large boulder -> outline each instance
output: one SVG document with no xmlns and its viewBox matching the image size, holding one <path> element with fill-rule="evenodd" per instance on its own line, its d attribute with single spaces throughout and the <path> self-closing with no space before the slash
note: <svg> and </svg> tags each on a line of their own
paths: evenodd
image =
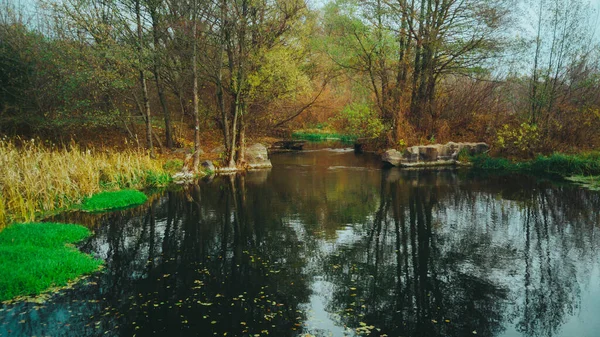
<svg viewBox="0 0 600 337">
<path fill-rule="evenodd" d="M 251 146 L 246 148 L 245 157 L 246 162 L 249 169 L 271 168 L 272 165 L 268 157 L 268 153 L 267 148 L 263 144 L 257 143 Z"/>
</svg>

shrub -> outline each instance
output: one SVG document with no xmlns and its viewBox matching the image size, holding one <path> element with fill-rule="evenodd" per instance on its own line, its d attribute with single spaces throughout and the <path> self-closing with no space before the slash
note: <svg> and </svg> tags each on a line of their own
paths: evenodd
<svg viewBox="0 0 600 337">
<path fill-rule="evenodd" d="M 527 123 L 523 123 L 517 127 L 510 127 L 507 123 L 497 132 L 495 144 L 504 154 L 531 157 L 535 153 L 539 146 L 540 137 L 538 127 Z"/>
<path fill-rule="evenodd" d="M 352 135 L 358 138 L 378 138 L 385 129 L 385 126 L 375 111 L 374 112 L 369 104 L 359 103 L 351 103 L 353 104 L 346 105 L 342 111 L 339 118 L 344 125 L 344 132 L 347 134 Z"/>
</svg>

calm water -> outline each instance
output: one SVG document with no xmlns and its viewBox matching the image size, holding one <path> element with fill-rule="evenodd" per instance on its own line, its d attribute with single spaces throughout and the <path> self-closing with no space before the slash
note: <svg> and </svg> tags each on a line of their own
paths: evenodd
<svg viewBox="0 0 600 337">
<path fill-rule="evenodd" d="M 445 170 L 424 171 L 382 170 L 377 159 L 342 150 L 273 155 L 274 169 L 215 179 L 187 189 L 156 194 L 148 204 L 125 212 L 102 215 L 68 214 L 63 220 L 89 225 L 97 233 L 80 248 L 106 260 L 105 271 L 53 296 L 45 304 L 23 303 L 3 306 L 0 310 L 0 336 L 359 336 L 421 337 L 450 336 L 600 336 L 600 194 L 575 187 L 514 176 L 479 176 L 467 171 Z"/>
</svg>

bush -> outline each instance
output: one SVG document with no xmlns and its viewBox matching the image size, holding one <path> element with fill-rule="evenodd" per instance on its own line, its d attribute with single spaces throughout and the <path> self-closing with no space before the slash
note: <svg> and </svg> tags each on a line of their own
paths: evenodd
<svg viewBox="0 0 600 337">
<path fill-rule="evenodd" d="M 383 123 L 376 113 L 371 108 L 370 104 L 358 103 L 351 103 L 353 104 L 346 105 L 342 111 L 339 118 L 344 126 L 344 132 L 347 134 L 352 135 L 358 138 L 377 138 L 382 134 L 385 129 L 385 127 Z"/>
<path fill-rule="evenodd" d="M 515 128 L 506 124 L 497 132 L 495 145 L 506 155 L 514 155 L 523 157 L 531 157 L 537 150 L 539 146 L 540 138 L 538 127 L 527 123 L 522 123 L 521 125 Z"/>
</svg>

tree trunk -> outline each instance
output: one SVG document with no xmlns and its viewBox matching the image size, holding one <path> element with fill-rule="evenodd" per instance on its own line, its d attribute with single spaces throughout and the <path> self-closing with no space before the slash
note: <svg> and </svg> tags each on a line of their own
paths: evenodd
<svg viewBox="0 0 600 337">
<path fill-rule="evenodd" d="M 193 102 L 194 124 L 194 144 L 193 167 L 193 171 L 196 172 L 198 171 L 199 163 L 200 147 L 199 124 L 199 108 L 198 85 L 197 62 L 197 34 L 196 1 L 194 1 L 193 28 L 193 47 L 192 64 L 193 86 Z"/>
<path fill-rule="evenodd" d="M 246 143 L 245 134 L 245 123 L 244 119 L 245 111 L 245 107 L 244 105 L 240 114 L 239 123 L 239 147 L 238 160 L 238 164 L 243 165 L 244 165 L 245 159 L 245 147 Z"/>
<path fill-rule="evenodd" d="M 170 114 L 167 105 L 163 86 L 161 80 L 160 72 L 161 68 L 161 61 L 160 56 L 158 51 L 160 42 L 159 36 L 158 18 L 155 7 L 151 11 L 153 35 L 154 49 L 154 76 L 155 80 L 160 103 L 163 112 L 165 124 L 165 137 L 166 141 L 165 143 L 167 148 L 172 148 L 174 143 L 173 140 L 173 135 L 171 123 L 170 118 Z"/>
<path fill-rule="evenodd" d="M 140 0 L 135 0 L 135 9 L 136 13 L 138 46 L 139 70 L 139 77 L 142 89 L 143 106 L 146 118 L 146 136 L 147 146 L 151 157 L 154 158 L 155 157 L 152 138 L 151 112 L 150 107 L 146 79 L 143 67 L 143 32 L 141 22 L 141 11 Z"/>
<path fill-rule="evenodd" d="M 217 99 L 217 103 L 221 113 L 222 123 L 222 129 L 224 138 L 224 142 L 226 149 L 226 151 L 230 151 L 231 148 L 229 132 L 229 121 L 225 106 L 223 90 L 223 83 L 222 74 L 224 51 L 226 40 L 224 33 L 225 28 L 223 27 L 221 30 L 220 42 L 217 65 L 217 83 L 216 88 L 217 90 L 216 95 Z M 221 22 L 225 23 L 226 0 L 222 0 L 220 12 Z"/>
</svg>

